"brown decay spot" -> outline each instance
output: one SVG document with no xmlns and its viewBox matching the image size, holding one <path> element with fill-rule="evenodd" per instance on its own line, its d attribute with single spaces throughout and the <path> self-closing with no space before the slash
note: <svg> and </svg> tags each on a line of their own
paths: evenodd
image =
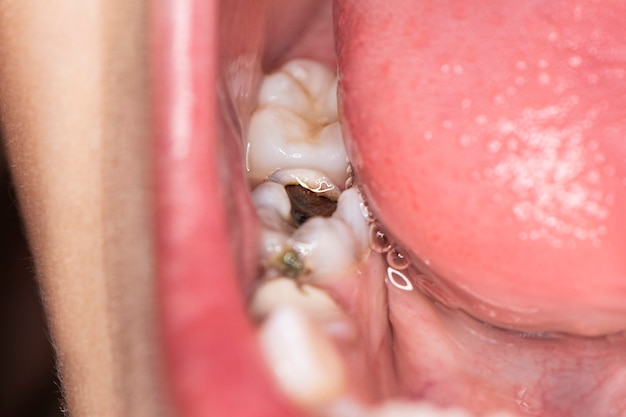
<svg viewBox="0 0 626 417">
<path fill-rule="evenodd" d="M 291 203 L 291 213 L 294 223 L 298 227 L 311 217 L 316 216 L 329 217 L 335 212 L 337 205 L 337 201 L 314 192 L 306 188 L 296 184 L 284 186 Z"/>
</svg>

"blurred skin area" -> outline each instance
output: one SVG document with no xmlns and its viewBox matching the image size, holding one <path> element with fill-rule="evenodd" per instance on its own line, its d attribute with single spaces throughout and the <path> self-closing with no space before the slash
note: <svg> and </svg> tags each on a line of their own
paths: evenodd
<svg viewBox="0 0 626 417">
<path fill-rule="evenodd" d="M 68 407 L 74 416 L 159 416 L 167 409 L 160 382 L 155 339 L 151 254 L 148 170 L 146 66 L 146 17 L 143 2 L 121 0 L 48 2 L 44 0 L 1 0 L 0 6 L 0 112 L 2 135 L 38 277 Z"/>
</svg>

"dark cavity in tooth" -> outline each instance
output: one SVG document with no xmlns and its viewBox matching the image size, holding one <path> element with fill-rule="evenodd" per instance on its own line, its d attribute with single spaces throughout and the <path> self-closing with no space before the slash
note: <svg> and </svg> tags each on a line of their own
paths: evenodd
<svg viewBox="0 0 626 417">
<path fill-rule="evenodd" d="M 287 277 L 294 279 L 298 278 L 308 272 L 306 267 L 302 261 L 297 253 L 291 250 L 287 250 L 279 259 L 277 267 L 281 273 Z"/>
<path fill-rule="evenodd" d="M 326 197 L 299 185 L 293 184 L 284 186 L 291 203 L 291 212 L 292 218 L 296 226 L 302 225 L 305 221 L 314 216 L 329 217 L 334 213 L 337 207 L 337 201 Z"/>
</svg>

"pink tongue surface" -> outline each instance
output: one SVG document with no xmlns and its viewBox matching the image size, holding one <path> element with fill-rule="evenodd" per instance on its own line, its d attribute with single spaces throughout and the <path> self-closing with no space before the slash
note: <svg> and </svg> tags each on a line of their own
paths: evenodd
<svg viewBox="0 0 626 417">
<path fill-rule="evenodd" d="M 464 292 L 491 304 L 500 324 L 520 323 L 525 329 L 566 331 L 595 334 L 626 329 L 626 169 L 626 33 L 623 29 L 626 3 L 619 1 L 585 1 L 463 2 L 344 0 L 336 4 L 337 43 L 344 125 L 352 161 L 375 210 L 392 235 L 443 278 L 456 284 Z"/>
</svg>

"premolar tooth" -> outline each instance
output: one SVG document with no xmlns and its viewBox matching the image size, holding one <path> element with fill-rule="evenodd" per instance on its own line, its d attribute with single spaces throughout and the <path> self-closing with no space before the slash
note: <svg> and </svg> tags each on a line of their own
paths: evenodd
<svg viewBox="0 0 626 417">
<path fill-rule="evenodd" d="M 329 402 L 338 397 L 344 392 L 346 385 L 346 378 L 344 365 L 336 349 L 326 335 L 320 330 L 305 316 L 293 308 L 283 307 L 274 311 L 263 324 L 259 333 L 259 339 L 262 350 L 279 386 L 290 399 L 301 406 L 309 408 L 319 406 Z"/>
<path fill-rule="evenodd" d="M 291 213 L 291 207 L 290 200 L 285 190 L 284 186 L 274 182 L 264 182 L 255 188 L 252 193 L 252 199 L 253 203 L 257 209 L 261 207 L 269 207 L 275 210 L 285 222 L 290 221 Z"/>
<path fill-rule="evenodd" d="M 332 217 L 328 218 L 313 217 L 293 233 L 291 246 L 310 271 L 309 279 L 315 283 L 322 283 L 333 279 L 353 269 L 359 259 L 359 252 L 354 234 L 348 225 L 341 220 Z"/>
</svg>

